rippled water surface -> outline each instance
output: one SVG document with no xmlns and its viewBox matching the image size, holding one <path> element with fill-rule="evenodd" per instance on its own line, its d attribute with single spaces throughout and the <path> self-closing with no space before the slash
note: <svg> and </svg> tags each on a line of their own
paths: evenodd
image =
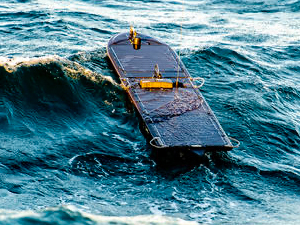
<svg viewBox="0 0 300 225">
<path fill-rule="evenodd" d="M 167 0 L 163 1 L 119 0 L 8 0 L 0 2 L 0 210 L 0 224 L 217 224 L 300 224 L 300 2 L 296 0 L 213 0 Z M 206 80 L 202 92 L 227 134 L 240 140 L 242 146 L 227 153 L 207 154 L 203 159 L 183 162 L 152 152 L 139 128 L 139 120 L 106 56 L 106 44 L 113 35 L 128 30 L 131 24 L 140 32 L 158 38 L 168 44 L 179 53 L 192 77 L 202 77 Z"/>
</svg>

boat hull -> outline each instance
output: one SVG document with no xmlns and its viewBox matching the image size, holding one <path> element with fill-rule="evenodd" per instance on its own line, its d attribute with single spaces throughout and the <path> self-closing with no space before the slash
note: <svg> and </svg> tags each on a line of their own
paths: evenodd
<svg viewBox="0 0 300 225">
<path fill-rule="evenodd" d="M 168 45 L 148 36 L 141 34 L 137 34 L 141 42 L 140 48 L 135 48 L 130 40 L 130 35 L 126 33 L 121 33 L 111 38 L 107 46 L 107 54 L 116 72 L 120 78 L 121 84 L 127 92 L 141 119 L 148 138 L 151 146 L 156 149 L 174 150 L 183 149 L 194 152 L 199 155 L 203 155 L 207 151 L 227 151 L 235 147 L 231 144 L 230 140 L 222 128 L 213 112 L 198 89 L 189 73 L 178 56 Z M 143 88 L 142 81 L 154 80 L 156 66 L 159 70 L 159 74 L 173 84 L 173 88 L 156 88 Z"/>
</svg>

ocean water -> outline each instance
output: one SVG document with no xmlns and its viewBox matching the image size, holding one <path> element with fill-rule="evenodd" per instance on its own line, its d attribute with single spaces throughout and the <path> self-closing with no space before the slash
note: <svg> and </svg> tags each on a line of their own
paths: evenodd
<svg viewBox="0 0 300 225">
<path fill-rule="evenodd" d="M 28 225 L 33 224 L 238 224 L 300 224 L 300 0 L 292 0 L 142 0 L 1 0 L 0 5 L 0 224 Z M 206 81 L 201 91 L 227 134 L 241 141 L 240 147 L 227 153 L 208 154 L 202 159 L 184 162 L 154 154 L 139 129 L 139 120 L 106 56 L 106 44 L 113 35 L 129 30 L 131 24 L 140 32 L 155 37 L 167 43 L 178 53 L 193 77 L 203 77 Z"/>
</svg>

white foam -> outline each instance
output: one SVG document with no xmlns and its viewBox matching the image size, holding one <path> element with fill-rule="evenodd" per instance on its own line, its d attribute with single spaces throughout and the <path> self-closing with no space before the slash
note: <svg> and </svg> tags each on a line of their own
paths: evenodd
<svg viewBox="0 0 300 225">
<path fill-rule="evenodd" d="M 182 219 L 163 216 L 157 215 L 142 215 L 129 217 L 125 216 L 124 217 L 120 216 L 121 217 L 115 216 L 107 216 L 97 215 L 85 212 L 79 209 L 72 205 L 68 205 L 61 207 L 47 208 L 43 210 L 39 211 L 28 210 L 20 211 L 8 210 L 0 209 L 0 221 L 4 221 L 7 220 L 24 218 L 24 217 L 28 218 L 32 217 L 33 218 L 42 218 L 45 211 L 48 214 L 52 212 L 57 212 L 62 210 L 66 212 L 70 211 L 72 214 L 75 213 L 81 214 L 81 216 L 85 218 L 93 221 L 97 224 L 112 224 L 145 225 L 170 225 L 168 224 L 177 225 L 194 225 L 199 224 L 193 221 L 186 221 Z M 78 215 L 75 216 L 78 217 Z"/>
<path fill-rule="evenodd" d="M 16 70 L 19 66 L 29 66 L 37 64 L 44 64 L 56 61 L 62 61 L 63 59 L 58 56 L 54 55 L 50 56 L 38 57 L 31 58 L 27 57 L 17 57 L 11 58 L 0 56 L 0 66 L 3 66 L 8 72 L 12 72 Z"/>
</svg>

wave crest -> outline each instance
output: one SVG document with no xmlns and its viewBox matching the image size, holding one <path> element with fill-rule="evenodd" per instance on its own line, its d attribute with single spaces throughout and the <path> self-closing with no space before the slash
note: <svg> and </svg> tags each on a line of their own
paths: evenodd
<svg viewBox="0 0 300 225">
<path fill-rule="evenodd" d="M 174 218 L 156 215 L 145 215 L 130 217 L 105 216 L 92 214 L 81 211 L 72 205 L 59 207 L 49 208 L 38 212 L 32 211 L 18 211 L 0 210 L 0 221 L 9 224 L 23 225 L 28 223 L 33 224 L 41 224 L 39 223 L 54 224 L 99 224 L 103 225 L 107 224 L 126 225 L 166 225 L 170 224 L 175 225 L 194 225 L 199 223 L 190 221 L 186 221 L 178 218 Z"/>
</svg>

